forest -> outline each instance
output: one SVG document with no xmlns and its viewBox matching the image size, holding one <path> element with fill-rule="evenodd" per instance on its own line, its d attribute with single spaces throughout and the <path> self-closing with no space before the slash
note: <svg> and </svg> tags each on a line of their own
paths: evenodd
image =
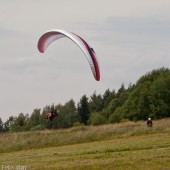
<svg viewBox="0 0 170 170">
<path fill-rule="evenodd" d="M 41 109 L 37 108 L 33 110 L 32 114 L 24 113 L 19 113 L 18 116 L 10 116 L 4 123 L 0 117 L 0 133 L 10 132 L 29 131 L 48 129 L 71 128 L 69 127 L 84 125 L 97 125 L 117 123 L 122 122 L 128 121 L 132 121 L 147 120 L 148 116 L 154 119 L 160 119 L 170 117 L 170 70 L 167 68 L 162 67 L 162 68 L 152 70 L 141 77 L 139 79 L 135 84 L 130 84 L 126 89 L 124 83 L 123 83 L 117 91 L 108 89 L 102 94 L 98 94 L 97 95 L 95 91 L 89 98 L 85 94 L 81 97 L 79 102 L 75 103 L 74 99 L 71 99 L 64 104 L 56 104 L 48 105 Z M 57 110 L 58 114 L 56 118 L 51 122 L 45 119 L 47 113 Z"/>
</svg>

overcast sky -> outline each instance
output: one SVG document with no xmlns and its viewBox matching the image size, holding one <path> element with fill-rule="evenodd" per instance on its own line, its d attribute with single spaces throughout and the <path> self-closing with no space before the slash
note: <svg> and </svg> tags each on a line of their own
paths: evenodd
<svg viewBox="0 0 170 170">
<path fill-rule="evenodd" d="M 88 98 L 95 90 L 97 94 L 103 94 L 107 89 L 116 90 L 120 87 L 123 82 L 127 87 L 129 83 L 135 83 L 145 73 L 161 67 L 170 67 L 170 0 L 107 0 L 103 1 L 95 0 L 88 0 L 84 1 L 80 0 L 22 0 L 0 0 L 0 47 L 1 51 L 0 58 L 0 116 L 4 122 L 9 116 L 13 115 L 15 116 L 22 112 L 31 114 L 35 108 L 42 108 L 47 105 L 56 104 L 63 104 L 72 99 L 77 103 L 85 93 Z M 81 36 L 92 45 L 96 53 L 100 63 L 101 75 L 101 81 L 97 82 L 94 78 L 88 63 L 82 51 L 69 39 L 63 38 L 50 45 L 44 54 L 40 53 L 37 48 L 37 43 L 40 36 L 46 31 L 52 29 L 62 29 L 76 33 Z"/>
</svg>

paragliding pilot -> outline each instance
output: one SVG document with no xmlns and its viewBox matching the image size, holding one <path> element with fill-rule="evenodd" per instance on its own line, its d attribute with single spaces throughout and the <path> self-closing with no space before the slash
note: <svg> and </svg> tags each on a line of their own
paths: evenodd
<svg viewBox="0 0 170 170">
<path fill-rule="evenodd" d="M 147 127 L 152 127 L 153 124 L 151 118 L 148 118 L 147 123 Z"/>
<path fill-rule="evenodd" d="M 52 110 L 51 112 L 47 113 L 47 115 L 46 119 L 49 119 L 47 120 L 52 121 L 54 118 L 55 117 L 59 114 L 58 113 L 57 109 Z"/>
</svg>

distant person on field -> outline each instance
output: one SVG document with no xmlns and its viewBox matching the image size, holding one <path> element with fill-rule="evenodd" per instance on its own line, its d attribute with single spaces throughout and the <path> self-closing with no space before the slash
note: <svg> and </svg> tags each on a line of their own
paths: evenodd
<svg viewBox="0 0 170 170">
<path fill-rule="evenodd" d="M 147 127 L 152 127 L 153 124 L 151 118 L 148 118 L 147 123 Z"/>
</svg>

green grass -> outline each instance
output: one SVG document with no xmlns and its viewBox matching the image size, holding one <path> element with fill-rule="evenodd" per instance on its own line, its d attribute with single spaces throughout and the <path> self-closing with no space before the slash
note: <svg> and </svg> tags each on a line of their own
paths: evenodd
<svg viewBox="0 0 170 170">
<path fill-rule="evenodd" d="M 154 170 L 161 169 L 165 170 L 170 169 L 170 119 L 163 119 L 165 120 L 154 121 L 154 127 L 151 129 L 146 128 L 146 122 L 136 122 L 138 123 L 129 122 L 112 125 L 108 125 L 92 127 L 78 127 L 64 130 L 40 131 L 32 132 L 12 133 L 0 135 L 0 168 L 9 165 L 15 168 L 19 165 L 28 167 L 25 169 L 44 170 L 61 170 L 68 169 L 72 170 L 107 169 L 119 170 L 126 169 L 152 169 Z"/>
</svg>

